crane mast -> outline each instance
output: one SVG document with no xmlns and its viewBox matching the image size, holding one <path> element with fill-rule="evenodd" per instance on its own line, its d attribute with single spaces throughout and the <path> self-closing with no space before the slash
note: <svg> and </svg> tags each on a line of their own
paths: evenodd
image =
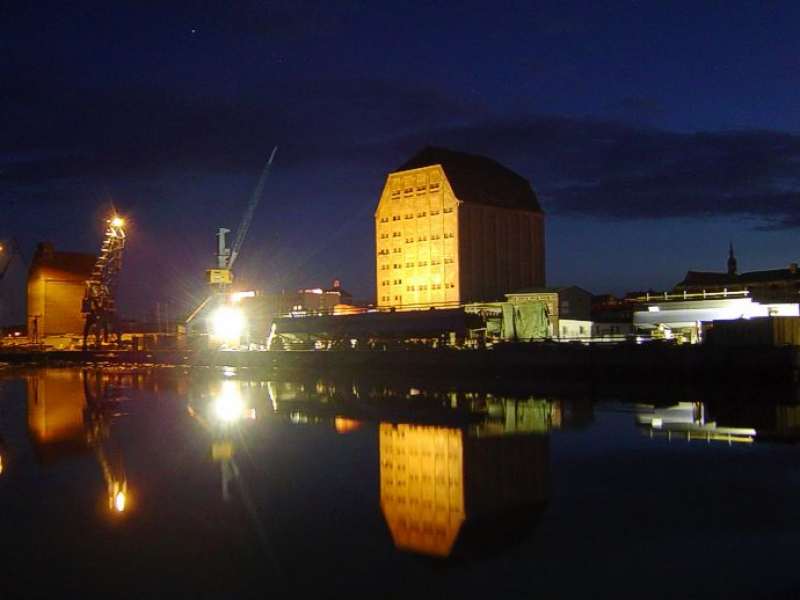
<svg viewBox="0 0 800 600">
<path fill-rule="evenodd" d="M 121 337 L 117 324 L 115 299 L 116 287 L 122 264 L 122 255 L 126 238 L 124 219 L 117 216 L 108 220 L 100 252 L 90 277 L 87 281 L 81 312 L 86 316 L 83 335 L 83 349 L 87 349 L 89 336 L 94 332 L 95 342 L 99 346 L 101 335 L 104 342 L 108 341 L 109 329 L 113 329 L 118 343 Z"/>
<path fill-rule="evenodd" d="M 232 269 L 241 250 L 251 224 L 256 209 L 258 205 L 277 150 L 277 145 L 272 151 L 253 192 L 240 222 L 232 248 L 228 248 L 226 241 L 227 234 L 231 233 L 230 229 L 222 228 L 218 229 L 217 235 L 217 268 L 207 270 L 208 283 L 219 291 L 223 291 L 233 283 L 233 273 Z"/>
</svg>

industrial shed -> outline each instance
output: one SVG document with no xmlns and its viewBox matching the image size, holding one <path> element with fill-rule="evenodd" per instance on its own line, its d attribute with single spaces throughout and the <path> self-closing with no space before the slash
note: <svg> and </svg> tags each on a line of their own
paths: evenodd
<svg viewBox="0 0 800 600">
<path fill-rule="evenodd" d="M 42 243 L 38 245 L 29 270 L 27 286 L 27 318 L 28 336 L 33 340 L 50 335 L 74 334 L 82 332 L 84 320 L 81 310 L 85 289 L 85 282 L 90 277 L 96 258 L 90 254 L 56 251 L 51 243 Z"/>
</svg>

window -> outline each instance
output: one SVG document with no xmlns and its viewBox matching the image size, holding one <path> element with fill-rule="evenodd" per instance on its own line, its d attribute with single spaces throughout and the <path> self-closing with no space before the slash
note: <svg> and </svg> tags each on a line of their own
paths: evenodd
<svg viewBox="0 0 800 600">
<path fill-rule="evenodd" d="M 393 282 L 394 285 L 397 285 L 402 284 L 402 279 L 395 279 Z"/>
<path fill-rule="evenodd" d="M 382 217 L 380 220 L 381 223 L 385 223 L 389 221 L 388 217 Z"/>
<path fill-rule="evenodd" d="M 402 248 L 395 248 L 391 251 L 394 253 L 402 253 Z M 388 254 L 388 250 L 384 252 L 387 254 Z"/>
<path fill-rule="evenodd" d="M 381 286 L 385 286 L 389 285 L 389 280 L 384 280 L 381 282 Z"/>
<path fill-rule="evenodd" d="M 409 195 L 413 193 L 413 189 L 412 187 L 408 187 L 403 190 L 404 195 Z"/>
<path fill-rule="evenodd" d="M 412 237 L 408 237 L 405 239 L 405 243 L 412 243 L 414 242 L 414 238 Z"/>
<path fill-rule="evenodd" d="M 433 216 L 438 215 L 440 211 L 437 209 L 433 209 L 430 211 L 430 215 Z"/>
<path fill-rule="evenodd" d="M 447 232 L 443 234 L 443 237 L 446 239 L 450 239 L 454 238 L 454 232 Z"/>
<path fill-rule="evenodd" d="M 437 240 L 441 238 L 442 237 L 438 234 L 432 234 L 430 238 L 432 240 Z"/>
<path fill-rule="evenodd" d="M 441 264 L 441 260 L 439 259 L 432 259 L 431 261 L 431 265 L 437 265 Z"/>
<path fill-rule="evenodd" d="M 408 269 L 408 267 L 412 267 L 414 266 L 414 262 L 406 262 L 405 265 Z"/>
<path fill-rule="evenodd" d="M 381 249 L 383 250 L 379 250 L 378 255 L 387 255 L 389 254 L 389 250 L 387 249 Z"/>
<path fill-rule="evenodd" d="M 422 235 L 424 236 L 419 236 L 417 239 L 417 241 L 421 242 L 423 241 L 427 241 L 427 236 Z"/>
<path fill-rule="evenodd" d="M 417 213 L 417 217 L 420 218 L 424 217 L 428 214 L 424 211 Z"/>
<path fill-rule="evenodd" d="M 399 264 L 394 264 L 392 265 L 394 269 L 398 269 L 402 267 L 402 264 L 401 264 L 397 263 Z"/>
<path fill-rule="evenodd" d="M 406 220 L 413 219 L 414 216 L 413 213 L 408 213 L 407 215 L 406 213 L 404 217 Z"/>
<path fill-rule="evenodd" d="M 427 189 L 425 185 L 421 185 L 423 186 L 417 186 L 416 190 L 416 194 L 419 196 L 423 195 L 426 193 L 426 189 Z"/>
<path fill-rule="evenodd" d="M 447 264 L 451 264 L 455 261 L 454 260 L 453 258 L 446 258 L 448 257 L 444 258 L 444 263 Z"/>
<path fill-rule="evenodd" d="M 437 182 L 435 183 L 431 183 L 430 185 L 430 189 L 431 191 L 435 191 L 439 189 L 440 185 L 441 184 Z"/>
<path fill-rule="evenodd" d="M 427 266 L 428 262 L 426 261 L 419 261 L 418 264 L 418 266 Z"/>
<path fill-rule="evenodd" d="M 395 301 L 400 302 L 402 301 L 402 296 L 398 295 L 397 295 L 395 296 L 394 297 Z"/>
<path fill-rule="evenodd" d="M 401 219 L 400 215 L 394 215 L 392 218 L 393 221 L 397 221 L 401 220 Z"/>
<path fill-rule="evenodd" d="M 451 207 L 445 207 L 447 208 L 443 208 L 443 213 L 451 213 L 453 212 L 453 208 Z"/>
<path fill-rule="evenodd" d="M 393 237 L 401 237 L 402 233 L 400 231 L 397 231 L 393 232 Z"/>
<path fill-rule="evenodd" d="M 393 198 L 397 198 L 400 196 L 401 192 L 401 190 L 400 189 L 396 189 L 391 192 L 391 197 Z"/>
<path fill-rule="evenodd" d="M 441 289 L 441 284 L 432 284 L 430 289 L 437 290 Z"/>
<path fill-rule="evenodd" d="M 407 286 L 407 291 L 415 291 L 415 287 L 414 285 L 411 285 Z"/>
<path fill-rule="evenodd" d="M 380 235 L 381 240 L 382 239 L 388 239 L 389 236 L 388 233 L 384 233 Z"/>
<path fill-rule="evenodd" d="M 455 284 L 453 283 L 447 283 L 446 285 L 445 283 L 445 288 L 454 288 L 455 286 Z"/>
</svg>

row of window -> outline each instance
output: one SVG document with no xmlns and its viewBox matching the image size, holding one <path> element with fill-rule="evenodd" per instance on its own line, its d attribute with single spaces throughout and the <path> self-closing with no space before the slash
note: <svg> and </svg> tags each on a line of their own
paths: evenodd
<svg viewBox="0 0 800 600">
<path fill-rule="evenodd" d="M 439 290 L 443 288 L 446 289 L 451 289 L 455 287 L 455 283 L 447 283 L 443 284 L 431 284 L 430 287 L 431 290 Z M 429 286 L 427 284 L 417 285 L 418 286 L 411 285 L 407 286 L 407 291 L 427 291 Z"/>
<path fill-rule="evenodd" d="M 393 221 L 399 221 L 404 218 L 408 220 L 415 218 L 423 218 L 429 215 L 427 211 L 421 211 L 416 213 L 404 213 L 404 215 L 393 215 L 391 219 Z M 441 210 L 441 212 L 446 214 L 453 212 L 453 207 L 446 207 Z M 380 223 L 389 223 L 389 218 L 388 216 L 380 217 Z M 432 209 L 429 214 L 431 216 L 435 216 L 439 214 L 440 210 L 436 209 Z"/>
<path fill-rule="evenodd" d="M 402 196 L 411 196 L 415 191 L 417 195 L 424 195 L 428 190 L 432 193 L 437 192 L 440 188 L 440 183 L 432 183 L 428 186 L 424 185 L 410 186 L 401 189 L 399 188 L 394 190 L 390 193 L 392 198 L 398 198 Z"/>
<path fill-rule="evenodd" d="M 387 295 L 385 296 L 381 296 L 381 301 L 384 302 L 389 302 L 391 298 L 392 297 Z M 393 297 L 396 302 L 402 302 L 402 296 L 397 295 Z"/>
<path fill-rule="evenodd" d="M 396 279 L 390 282 L 390 280 L 385 280 L 381 281 L 381 286 L 395 285 L 399 285 L 402 284 L 402 279 Z"/>
<path fill-rule="evenodd" d="M 454 232 L 447 232 L 443 234 L 431 234 L 430 239 L 432 241 L 438 240 L 443 238 L 446 239 L 450 239 L 454 238 Z M 417 236 L 416 241 L 420 242 L 427 241 L 429 239 L 427 235 Z M 412 236 L 410 236 L 405 239 L 405 243 L 413 243 L 416 239 Z M 393 232 L 391 237 L 401 237 L 403 232 L 396 231 Z M 390 237 L 389 233 L 382 233 L 379 239 L 387 239 Z"/>
<path fill-rule="evenodd" d="M 399 269 L 404 267 L 408 268 L 412 268 L 416 266 L 422 267 L 423 266 L 428 266 L 428 260 L 422 260 L 415 263 L 414 261 L 409 261 L 404 264 L 400 263 L 396 263 L 391 265 L 387 264 L 380 265 L 380 270 L 385 271 L 392 269 Z M 430 265 L 434 266 L 442 263 L 442 259 L 434 258 L 430 260 Z M 454 259 L 447 256 L 444 260 L 445 265 L 454 263 Z"/>
</svg>

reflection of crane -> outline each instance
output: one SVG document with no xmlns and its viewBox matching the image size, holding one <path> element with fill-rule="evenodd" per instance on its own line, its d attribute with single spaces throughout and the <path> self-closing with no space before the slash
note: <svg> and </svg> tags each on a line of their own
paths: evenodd
<svg viewBox="0 0 800 600">
<path fill-rule="evenodd" d="M 114 215 L 108 222 L 101 249 L 90 278 L 86 282 L 86 288 L 81 312 L 86 316 L 83 338 L 83 349 L 86 350 L 89 335 L 94 332 L 96 345 L 99 347 L 101 331 L 104 343 L 108 341 L 109 328 L 112 327 L 119 343 L 120 335 L 116 320 L 115 294 L 118 275 L 122 265 L 122 254 L 126 238 L 124 219 Z"/>
<path fill-rule="evenodd" d="M 92 373 L 94 381 L 90 383 L 90 374 L 89 370 L 83 370 L 83 376 L 84 394 L 86 403 L 85 416 L 87 439 L 89 446 L 94 449 L 96 457 L 101 468 L 107 489 L 109 509 L 118 513 L 124 512 L 127 505 L 128 493 L 127 479 L 119 450 L 115 451 L 111 459 L 106 448 L 110 443 L 111 438 L 110 431 L 111 421 L 117 416 L 116 405 L 120 398 L 117 390 L 111 386 L 101 381 L 101 375 L 96 372 Z"/>
</svg>

